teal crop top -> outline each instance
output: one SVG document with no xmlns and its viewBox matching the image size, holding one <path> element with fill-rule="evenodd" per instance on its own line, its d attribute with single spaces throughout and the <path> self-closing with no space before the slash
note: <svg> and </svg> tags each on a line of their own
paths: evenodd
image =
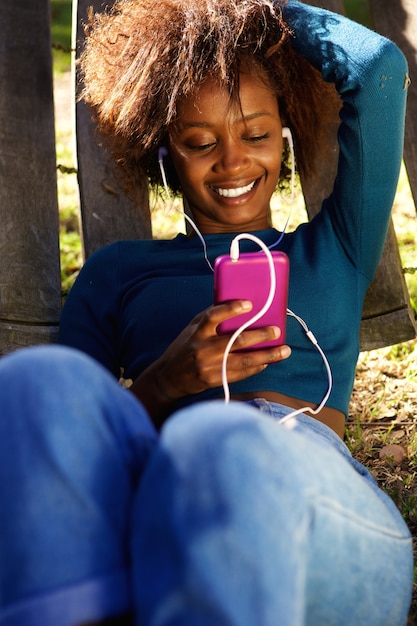
<svg viewBox="0 0 417 626">
<path fill-rule="evenodd" d="M 327 405 L 347 414 L 359 349 L 359 330 L 364 296 L 380 259 L 396 188 L 402 155 L 407 77 L 406 61 L 398 48 L 385 38 L 341 16 L 291 0 L 283 9 L 285 17 L 294 31 L 293 47 L 319 69 L 326 80 L 335 83 L 343 102 L 339 132 L 340 158 L 333 192 L 323 203 L 320 213 L 311 221 L 284 236 L 279 246 L 290 258 L 289 308 L 304 319 L 327 356 L 333 374 L 333 387 Z M 69 295 L 62 314 L 60 342 L 87 352 L 118 377 L 122 367 L 126 378 L 135 378 L 158 357 L 195 315 L 213 303 L 213 275 L 204 259 L 200 240 L 179 235 L 172 240 L 121 241 L 99 250 L 85 264 Z M 321 357 L 296 321 L 288 317 L 287 342 L 293 350 L 290 358 L 267 367 L 263 372 L 231 386 L 231 393 L 271 390 L 319 404 L 327 389 L 327 376 Z M 232 235 L 205 235 L 210 260 L 228 252 Z M 183 399 L 177 406 L 223 396 L 222 387 Z M 268 245 L 274 243 L 280 235 L 273 229 L 255 233 Z M 241 250 L 257 250 L 253 242 L 243 242 Z"/>
</svg>

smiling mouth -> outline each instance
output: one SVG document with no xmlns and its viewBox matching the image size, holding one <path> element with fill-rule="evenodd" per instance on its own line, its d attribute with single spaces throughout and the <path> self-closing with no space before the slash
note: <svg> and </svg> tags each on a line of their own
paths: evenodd
<svg viewBox="0 0 417 626">
<path fill-rule="evenodd" d="M 230 188 L 226 189 L 210 186 L 213 191 L 219 195 L 226 198 L 236 198 L 245 194 L 252 190 L 255 186 L 257 182 L 257 179 L 251 183 L 245 186 L 237 188 Z"/>
</svg>

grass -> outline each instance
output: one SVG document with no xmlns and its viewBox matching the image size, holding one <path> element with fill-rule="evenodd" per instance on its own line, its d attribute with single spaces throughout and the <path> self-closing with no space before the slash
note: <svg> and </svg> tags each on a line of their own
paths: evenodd
<svg viewBox="0 0 417 626">
<path fill-rule="evenodd" d="M 345 9 L 346 15 L 352 19 L 369 27 L 372 27 L 372 19 L 369 7 L 369 4 L 367 0 L 344 0 L 343 4 Z"/>
<path fill-rule="evenodd" d="M 72 0 L 51 0 L 50 4 L 51 18 L 51 32 L 53 48 L 53 55 L 54 71 L 60 73 L 69 70 L 71 65 L 71 54 L 70 54 L 72 34 Z"/>
<path fill-rule="evenodd" d="M 399 250 L 405 278 L 410 294 L 413 307 L 417 312 L 417 252 L 416 225 L 416 209 L 411 199 L 405 171 L 403 167 L 398 188 L 396 199 L 393 210 L 393 218 L 395 230 L 399 246 Z"/>
</svg>

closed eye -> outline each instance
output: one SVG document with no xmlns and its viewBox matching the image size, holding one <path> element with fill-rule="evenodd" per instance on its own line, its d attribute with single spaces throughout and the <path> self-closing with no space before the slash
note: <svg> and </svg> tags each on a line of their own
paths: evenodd
<svg viewBox="0 0 417 626">
<path fill-rule="evenodd" d="M 253 143 L 257 143 L 260 142 L 269 138 L 269 133 L 264 133 L 266 134 L 260 135 L 252 136 L 245 138 L 245 142 L 246 141 Z"/>
<path fill-rule="evenodd" d="M 198 145 L 188 145 L 188 149 L 195 152 L 201 152 L 206 151 L 214 147 L 216 145 L 213 141 L 213 143 L 202 144 Z"/>
</svg>

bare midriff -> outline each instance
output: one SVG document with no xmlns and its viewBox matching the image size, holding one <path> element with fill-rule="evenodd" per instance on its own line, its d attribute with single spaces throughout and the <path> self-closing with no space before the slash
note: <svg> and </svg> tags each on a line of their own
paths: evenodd
<svg viewBox="0 0 417 626">
<path fill-rule="evenodd" d="M 233 395 L 232 399 L 240 401 L 246 401 L 258 398 L 262 398 L 268 401 L 284 405 L 294 409 L 300 409 L 307 407 L 316 408 L 317 405 L 308 401 L 302 400 L 276 392 L 270 391 L 259 391 L 257 392 L 249 392 Z M 311 416 L 329 427 L 342 439 L 344 438 L 345 426 L 345 415 L 339 410 L 324 406 L 318 414 Z"/>
</svg>

